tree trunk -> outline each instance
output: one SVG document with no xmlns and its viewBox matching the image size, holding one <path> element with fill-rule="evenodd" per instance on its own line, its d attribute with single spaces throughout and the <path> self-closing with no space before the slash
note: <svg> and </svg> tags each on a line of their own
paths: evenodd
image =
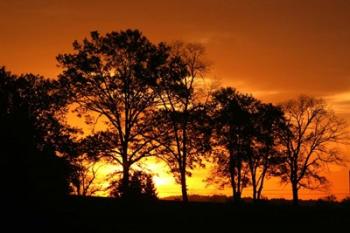
<svg viewBox="0 0 350 233">
<path fill-rule="evenodd" d="M 130 178 L 129 170 L 130 170 L 128 165 L 123 165 L 123 174 L 121 186 L 122 185 L 120 192 L 121 190 L 121 197 L 124 198 L 128 196 L 129 186 L 129 176 Z"/>
<path fill-rule="evenodd" d="M 234 176 L 234 172 L 232 171 L 230 172 L 230 176 L 232 191 L 232 197 L 235 202 L 236 190 L 236 186 L 234 178 L 235 178 Z"/>
<path fill-rule="evenodd" d="M 77 191 L 77 195 L 80 196 L 81 196 L 81 187 L 80 182 L 78 182 L 80 183 L 75 186 Z"/>
<path fill-rule="evenodd" d="M 264 181 L 263 177 L 260 184 L 260 185 L 257 191 L 257 200 L 261 200 L 261 196 L 263 188 Z"/>
<path fill-rule="evenodd" d="M 257 184 L 257 200 L 261 200 L 261 196 L 264 185 L 265 177 L 267 172 L 268 164 L 266 163 L 265 162 L 262 173 L 258 179 L 259 180 L 260 180 L 259 184 Z"/>
<path fill-rule="evenodd" d="M 256 176 L 256 172 L 254 172 L 254 169 L 252 164 L 251 167 L 251 177 L 252 181 L 253 197 L 253 201 L 256 201 L 257 199 L 257 187 Z"/>
<path fill-rule="evenodd" d="M 295 182 L 293 182 L 292 185 L 293 201 L 293 205 L 298 205 L 299 203 L 298 192 L 297 183 Z"/>
<path fill-rule="evenodd" d="M 258 198 L 257 191 L 257 187 L 256 186 L 255 179 L 252 183 L 254 184 L 252 184 L 253 188 L 253 201 L 256 201 Z"/>
<path fill-rule="evenodd" d="M 257 200 L 261 200 L 261 191 L 260 188 L 257 192 Z"/>
<path fill-rule="evenodd" d="M 230 169 L 230 179 L 232 190 L 232 197 L 233 201 L 235 201 L 236 195 L 236 189 L 235 174 L 234 172 L 235 166 L 233 154 L 234 153 L 230 152 L 230 159 L 229 163 Z"/>
<path fill-rule="evenodd" d="M 183 202 L 188 202 L 187 186 L 186 179 L 186 173 L 183 168 L 181 171 L 181 184 L 182 198 Z"/>
<path fill-rule="evenodd" d="M 238 189 L 235 193 L 234 197 L 234 201 L 237 203 L 239 203 L 241 200 L 241 191 L 239 190 Z"/>
<path fill-rule="evenodd" d="M 237 176 L 237 185 L 236 196 L 234 198 L 235 202 L 237 202 L 237 203 L 241 201 L 242 182 L 242 176 L 241 172 L 242 168 L 241 165 L 241 161 L 240 159 L 238 160 L 237 169 L 238 170 L 237 173 L 238 173 Z"/>
</svg>

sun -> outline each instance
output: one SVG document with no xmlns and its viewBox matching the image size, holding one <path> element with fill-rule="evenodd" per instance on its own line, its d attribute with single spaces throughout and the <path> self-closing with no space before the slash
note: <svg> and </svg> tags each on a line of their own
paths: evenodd
<svg viewBox="0 0 350 233">
<path fill-rule="evenodd" d="M 172 184 L 173 182 L 169 177 L 165 177 L 155 176 L 153 177 L 153 181 L 157 187 L 166 186 Z"/>
</svg>

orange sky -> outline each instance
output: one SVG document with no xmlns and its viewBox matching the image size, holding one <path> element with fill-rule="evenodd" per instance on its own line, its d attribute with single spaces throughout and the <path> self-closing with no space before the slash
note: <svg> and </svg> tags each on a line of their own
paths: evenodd
<svg viewBox="0 0 350 233">
<path fill-rule="evenodd" d="M 207 49 L 207 56 L 213 63 L 210 77 L 217 79 L 224 85 L 231 85 L 242 91 L 247 91 L 266 101 L 278 102 L 302 93 L 325 97 L 339 114 L 350 121 L 350 0 L 245 0 L 239 1 L 229 0 L 168 0 L 127 1 L 105 0 L 23 0 L 21 1 L 0 1 L 0 8 L 0 63 L 15 73 L 31 72 L 54 78 L 60 71 L 55 60 L 57 54 L 70 51 L 72 41 L 76 39 L 80 40 L 93 30 L 104 32 L 129 28 L 138 28 L 153 41 L 162 41 L 183 40 L 203 43 Z M 348 192 L 347 181 L 347 168 L 337 168 L 328 175 L 333 184 L 330 191 L 340 195 Z M 191 193 L 212 193 L 217 191 L 212 188 L 205 188 L 201 181 L 205 171 L 196 171 L 189 188 Z M 266 189 L 271 191 L 271 196 L 289 194 L 287 188 L 281 189 L 277 184 L 270 184 Z M 179 188 L 160 180 L 162 194 L 178 192 Z M 316 196 L 307 194 L 305 198 Z"/>
</svg>

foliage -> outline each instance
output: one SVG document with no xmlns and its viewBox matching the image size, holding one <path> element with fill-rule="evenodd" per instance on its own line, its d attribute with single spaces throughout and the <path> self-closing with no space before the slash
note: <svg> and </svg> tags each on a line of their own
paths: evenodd
<svg viewBox="0 0 350 233">
<path fill-rule="evenodd" d="M 270 104 L 264 104 L 250 95 L 242 94 L 231 88 L 223 88 L 213 93 L 211 105 L 213 109 L 212 117 L 214 124 L 214 131 L 212 139 L 212 145 L 214 146 L 213 157 L 215 164 L 212 177 L 208 179 L 208 183 L 218 183 L 222 186 L 229 185 L 232 187 L 234 199 L 240 200 L 243 189 L 250 184 L 253 186 L 253 199 L 260 199 L 265 177 L 273 173 L 273 166 L 281 162 L 281 157 L 277 151 L 278 137 L 281 125 L 283 125 L 283 114 L 281 110 Z"/>
<path fill-rule="evenodd" d="M 248 176 L 248 167 L 242 162 L 246 159 L 250 144 L 250 137 L 252 134 L 252 122 L 251 117 L 256 108 L 257 100 L 250 96 L 241 94 L 230 88 L 223 88 L 213 93 L 213 99 L 212 103 L 214 107 L 213 119 L 215 130 L 213 136 L 213 145 L 215 146 L 214 155 L 214 160 L 217 166 L 213 169 L 213 175 L 214 179 L 209 179 L 209 182 L 219 182 L 223 185 L 230 184 L 232 188 L 234 199 L 238 200 L 240 199 L 243 188 L 247 186 L 249 181 Z M 220 179 L 215 179 L 217 177 Z"/>
<path fill-rule="evenodd" d="M 157 200 L 157 193 L 156 188 L 151 175 L 141 171 L 134 171 L 131 176 L 127 187 L 125 187 L 125 183 L 122 182 L 122 180 L 118 180 L 111 183 L 110 188 L 110 194 L 112 197 L 121 198 L 129 200 Z"/>
<path fill-rule="evenodd" d="M 195 88 L 199 78 L 203 76 L 207 69 L 207 65 L 203 61 L 204 49 L 201 45 L 195 44 L 186 44 L 179 42 L 172 44 L 172 55 L 175 60 L 180 59 L 180 66 L 182 69 L 182 75 L 163 80 L 158 87 L 161 105 L 151 121 L 153 126 L 153 141 L 157 147 L 157 153 L 168 165 L 176 180 L 181 186 L 183 201 L 188 201 L 186 176 L 191 176 L 191 170 L 197 165 L 203 166 L 202 159 L 202 155 L 210 150 L 209 138 L 211 129 L 210 125 L 210 119 L 207 113 L 207 107 L 199 97 L 198 92 Z"/>
<path fill-rule="evenodd" d="M 302 188 L 315 189 L 325 185 L 328 181 L 321 171 L 329 164 L 340 164 L 344 161 L 338 149 L 339 143 L 346 143 L 348 139 L 345 121 L 337 117 L 322 99 L 302 96 L 277 106 L 264 103 L 250 95 L 241 93 L 231 87 L 218 89 L 213 93 L 204 93 L 200 85 L 205 83 L 205 75 L 209 66 L 204 60 L 205 50 L 203 45 L 177 42 L 170 45 L 151 43 L 139 30 L 127 30 L 103 35 L 93 31 L 90 37 L 73 44 L 74 52 L 58 55 L 57 59 L 63 70 L 58 80 L 50 80 L 40 76 L 31 74 L 15 76 L 0 67 L 0 141 L 3 168 L 0 174 L 4 179 L 5 195 L 17 197 L 33 197 L 37 196 L 54 197 L 65 195 L 71 191 L 82 196 L 95 194 L 99 188 L 95 183 L 97 172 L 96 164 L 102 160 L 121 168 L 121 178 L 111 184 L 111 195 L 130 199 L 156 199 L 156 190 L 150 175 L 133 169 L 147 156 L 156 156 L 166 162 L 176 180 L 181 186 L 183 201 L 188 201 L 187 178 L 196 166 L 204 167 L 207 157 L 215 165 L 208 182 L 232 187 L 233 198 L 239 201 L 244 188 L 251 185 L 253 192 L 253 200 L 261 199 L 265 180 L 272 176 L 280 176 L 282 183 L 291 183 L 294 203 L 298 204 L 298 191 Z M 80 131 L 67 125 L 65 117 L 70 107 L 75 107 L 74 111 L 79 117 L 84 116 L 87 124 L 103 126 L 101 131 L 94 132 L 77 142 L 76 134 Z"/>
<path fill-rule="evenodd" d="M 63 107 L 65 103 L 60 96 L 56 95 L 56 89 L 55 82 L 47 80 L 39 76 L 28 74 L 18 77 L 9 73 L 4 68 L 0 68 L 0 140 L 2 151 L 2 159 L 3 169 L 1 169 L 1 175 L 4 179 L 6 190 L 4 194 L 22 199 L 27 198 L 45 197 L 46 198 L 61 196 L 69 193 L 69 176 L 71 168 L 67 159 L 62 156 L 72 153 L 72 148 L 74 148 L 74 141 L 70 134 L 76 131 L 63 125 L 57 118 L 56 113 Z"/>
<path fill-rule="evenodd" d="M 147 123 L 147 117 L 152 115 L 157 102 L 158 91 L 157 86 L 165 79 L 182 75 L 181 67 L 177 59 L 170 57 L 170 48 L 162 43 L 154 45 L 137 30 L 127 30 L 119 32 L 113 32 L 101 35 L 97 32 L 92 32 L 90 39 L 85 39 L 82 43 L 74 42 L 74 53 L 58 55 L 57 59 L 64 70 L 60 76 L 61 89 L 65 91 L 72 103 L 78 104 L 77 113 L 82 114 L 94 113 L 106 119 L 105 125 L 106 131 L 90 136 L 91 148 L 99 147 L 94 156 L 101 157 L 109 157 L 111 162 L 123 167 L 123 179 L 127 186 L 130 167 L 146 156 L 151 156 L 154 149 L 151 137 L 147 137 L 152 133 L 152 126 Z"/>
<path fill-rule="evenodd" d="M 285 122 L 284 115 L 281 109 L 271 104 L 266 104 L 258 102 L 256 111 L 252 117 L 253 122 L 252 127 L 253 127 L 252 132 L 249 151 L 247 157 L 247 161 L 250 172 L 250 176 L 252 187 L 254 200 L 262 198 L 262 192 L 265 179 L 271 176 L 277 176 L 276 169 L 279 165 L 284 163 L 285 159 L 283 155 L 280 151 L 281 135 L 285 126 Z"/>
</svg>

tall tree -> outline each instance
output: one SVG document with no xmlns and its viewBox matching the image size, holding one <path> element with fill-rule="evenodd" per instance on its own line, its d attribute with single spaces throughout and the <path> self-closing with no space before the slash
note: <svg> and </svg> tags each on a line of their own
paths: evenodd
<svg viewBox="0 0 350 233">
<path fill-rule="evenodd" d="M 252 123 L 253 128 L 251 132 L 253 133 L 250 137 L 250 147 L 248 148 L 247 161 L 250 173 L 250 177 L 252 188 L 252 192 L 253 200 L 259 200 L 261 197 L 264 185 L 265 179 L 270 176 L 275 174 L 276 167 L 280 164 L 284 162 L 284 159 L 280 152 L 281 133 L 285 126 L 285 123 L 282 110 L 281 109 L 270 104 L 259 103 L 255 113 L 252 118 L 253 122 Z"/>
<path fill-rule="evenodd" d="M 131 166 L 146 156 L 150 156 L 154 148 L 151 140 L 145 137 L 152 132 L 151 126 L 147 124 L 146 117 L 151 115 L 157 102 L 158 93 L 154 87 L 161 79 L 170 76 L 168 72 L 177 72 L 175 68 L 177 64 L 176 60 L 170 61 L 170 49 L 162 43 L 158 45 L 153 44 L 137 30 L 127 30 L 125 31 L 108 33 L 103 36 L 96 32 L 91 32 L 91 39 L 85 39 L 82 43 L 74 42 L 74 53 L 59 55 L 57 59 L 64 70 L 60 76 L 60 82 L 63 88 L 67 90 L 72 102 L 78 104 L 78 109 L 86 113 L 94 113 L 106 121 L 106 130 L 104 134 L 104 142 L 108 141 L 106 150 L 100 149 L 100 156 L 107 156 L 115 163 L 122 167 L 123 175 L 122 179 L 125 187 L 129 187 L 129 171 Z"/>
<path fill-rule="evenodd" d="M 336 116 L 329 108 L 323 100 L 305 96 L 300 97 L 289 101 L 282 105 L 288 125 L 288 129 L 284 133 L 282 143 L 284 147 L 284 151 L 286 158 L 286 163 L 281 168 L 281 177 L 283 182 L 290 182 L 292 190 L 294 204 L 298 204 L 298 191 L 302 188 L 316 188 L 323 184 L 328 180 L 321 173 L 321 169 L 326 165 L 333 163 L 341 163 L 342 159 L 337 148 L 337 144 L 346 142 L 347 137 L 346 130 L 346 125 L 344 121 Z"/>
<path fill-rule="evenodd" d="M 210 129 L 205 105 L 201 103 L 201 100 L 196 89 L 199 79 L 202 78 L 208 68 L 203 59 L 204 49 L 201 45 L 195 44 L 186 44 L 179 42 L 172 45 L 172 57 L 181 59 L 180 63 L 184 65 L 185 69 L 180 69 L 182 74 L 163 81 L 159 86 L 159 98 L 162 104 L 157 114 L 153 119 L 155 125 L 153 138 L 154 136 L 156 144 L 161 145 L 158 149 L 158 153 L 161 157 L 169 166 L 176 180 L 181 186 L 182 198 L 184 202 L 188 202 L 187 185 L 186 176 L 191 175 L 190 170 L 197 164 L 201 164 L 201 155 L 209 150 L 207 136 Z"/>
<path fill-rule="evenodd" d="M 213 177 L 208 180 L 210 182 L 218 182 L 224 185 L 230 184 L 233 192 L 233 199 L 236 201 L 240 201 L 243 189 L 248 185 L 249 181 L 248 172 L 249 174 L 249 168 L 246 162 L 248 155 L 251 151 L 252 134 L 254 133 L 254 117 L 259 101 L 249 95 L 242 94 L 231 88 L 223 88 L 213 93 L 213 104 L 215 109 L 213 113 L 214 130 L 213 137 L 213 144 L 215 148 L 213 153 L 216 166 L 213 171 Z"/>
<path fill-rule="evenodd" d="M 75 131 L 64 126 L 58 119 L 60 114 L 57 114 L 65 104 L 65 99 L 58 95 L 56 83 L 35 75 L 27 74 L 19 77 L 11 74 L 3 68 L 0 68 L 0 141 L 2 153 L 2 162 L 1 177 L 5 177 L 3 186 L 5 189 L 3 194 L 11 198 L 17 197 L 20 201 L 26 198 L 46 198 L 59 197 L 69 193 L 69 177 L 71 170 L 69 163 L 65 156 L 70 153 L 74 143 L 71 133 Z"/>
</svg>

